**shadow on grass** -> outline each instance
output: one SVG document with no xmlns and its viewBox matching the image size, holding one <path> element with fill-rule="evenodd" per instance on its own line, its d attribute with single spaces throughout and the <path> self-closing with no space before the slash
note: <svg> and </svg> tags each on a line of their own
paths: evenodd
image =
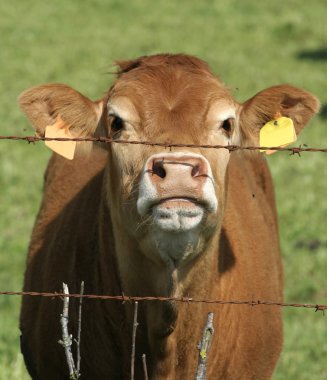
<svg viewBox="0 0 327 380">
<path fill-rule="evenodd" d="M 312 50 L 306 50 L 300 51 L 297 55 L 298 58 L 301 59 L 313 60 L 316 61 L 327 60 L 327 46 L 325 47 L 324 47 Z"/>
<path fill-rule="evenodd" d="M 322 104 L 318 115 L 319 115 L 320 118 L 324 120 L 327 119 L 327 102 L 326 104 Z"/>
<path fill-rule="evenodd" d="M 309 240 L 301 240 L 297 241 L 294 245 L 294 248 L 299 249 L 304 249 L 312 252 L 316 251 L 320 248 L 327 247 L 327 241 L 325 241 L 318 239 L 313 239 Z"/>
</svg>

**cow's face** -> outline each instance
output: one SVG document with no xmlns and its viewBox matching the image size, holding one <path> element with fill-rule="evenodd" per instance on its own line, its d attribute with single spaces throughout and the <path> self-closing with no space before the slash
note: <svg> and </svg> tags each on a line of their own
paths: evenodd
<svg viewBox="0 0 327 380">
<path fill-rule="evenodd" d="M 143 247 L 143 251 L 155 260 L 173 260 L 177 264 L 189 259 L 199 252 L 220 223 L 224 202 L 225 177 L 229 156 L 228 150 L 179 147 L 171 148 L 124 144 L 110 144 L 109 149 L 109 160 L 108 175 L 110 179 L 108 199 L 111 208 L 115 213 L 115 220 L 120 220 L 120 227 L 128 230 L 129 235 L 133 235 Z M 205 145 L 227 145 L 232 143 L 237 133 L 237 119 L 238 106 L 222 83 L 208 72 L 195 67 L 173 66 L 165 65 L 161 67 L 143 67 L 126 72 L 118 80 L 110 91 L 105 102 L 105 134 L 115 140 L 140 141 Z"/>
<path fill-rule="evenodd" d="M 59 117 L 74 136 L 99 134 L 118 140 L 156 142 L 166 144 L 224 145 L 231 144 L 257 145 L 260 128 L 278 112 L 285 116 L 292 118 L 298 134 L 319 107 L 317 99 L 309 93 L 288 85 L 275 86 L 261 92 L 241 105 L 234 101 L 225 87 L 209 70 L 205 63 L 193 57 L 178 55 L 162 55 L 146 57 L 119 65 L 121 70 L 117 80 L 104 98 L 99 101 L 93 102 L 67 86 L 54 84 L 40 86 L 26 91 L 20 98 L 21 107 L 33 123 L 38 134 L 43 137 L 46 125 L 57 123 Z M 223 214 L 226 182 L 225 178 L 229 157 L 228 151 L 224 149 L 209 149 L 184 147 L 174 148 L 145 145 L 108 143 L 108 161 L 104 194 L 111 211 L 117 244 L 128 237 L 152 260 L 182 265 L 201 252 L 212 236 L 218 230 Z"/>
</svg>

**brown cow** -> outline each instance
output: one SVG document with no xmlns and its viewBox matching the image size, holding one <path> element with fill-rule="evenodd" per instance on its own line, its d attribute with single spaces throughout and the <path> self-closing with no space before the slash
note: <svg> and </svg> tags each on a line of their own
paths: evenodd
<svg viewBox="0 0 327 380">
<path fill-rule="evenodd" d="M 78 292 L 81 281 L 85 281 L 86 293 L 115 295 L 192 297 L 199 299 L 244 300 L 256 299 L 281 301 L 283 285 L 273 188 L 266 162 L 260 153 L 230 152 L 224 149 L 172 148 L 112 143 L 101 147 L 97 146 L 87 155 L 80 148 L 72 162 L 54 154 L 51 159 L 45 177 L 44 197 L 30 243 L 24 289 L 30 291 L 61 292 L 63 282 L 68 283 L 71 292 Z M 186 55 L 157 55 L 120 63 L 117 80 L 101 100 L 94 102 L 66 85 L 50 84 L 29 89 L 21 95 L 19 103 L 40 136 L 44 136 L 45 127 L 61 119 L 74 136 L 101 135 L 118 140 L 142 140 L 166 143 L 208 144 L 258 144 L 259 129 L 278 112 L 293 119 L 298 134 L 320 106 L 317 98 L 302 90 L 286 84 L 269 88 L 240 105 L 231 96 L 228 90 L 202 60 Z M 143 379 L 140 355 L 146 354 L 150 379 L 190 379 L 195 377 L 197 358 L 197 346 L 209 310 L 215 311 L 215 334 L 210 354 L 207 374 L 209 379 L 270 379 L 282 348 L 282 325 L 280 308 L 260 306 L 252 308 L 244 305 L 210 305 L 152 301 L 140 303 L 136 347 L 136 379 Z M 86 300 L 83 305 L 82 342 L 81 347 L 82 361 L 81 372 L 84 379 L 129 379 L 133 305 L 129 302 Z M 24 297 L 21 314 L 22 349 L 28 369 L 34 379 L 66 379 L 68 372 L 63 349 L 57 342 L 61 336 L 59 320 L 63 305 L 60 299 Z M 70 327 L 76 337 L 77 303 L 71 300 Z"/>
</svg>

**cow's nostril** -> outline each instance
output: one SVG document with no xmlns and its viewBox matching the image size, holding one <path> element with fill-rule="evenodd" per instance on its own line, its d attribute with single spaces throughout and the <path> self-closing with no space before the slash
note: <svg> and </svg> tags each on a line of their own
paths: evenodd
<svg viewBox="0 0 327 380">
<path fill-rule="evenodd" d="M 159 176 L 161 178 L 165 178 L 166 176 L 166 172 L 163 165 L 163 161 L 157 161 L 159 162 L 154 162 L 153 165 L 152 170 L 152 174 Z"/>
<path fill-rule="evenodd" d="M 198 176 L 200 173 L 200 169 L 199 165 L 195 165 L 195 167 L 194 165 L 191 172 L 191 176 L 194 177 Z"/>
</svg>

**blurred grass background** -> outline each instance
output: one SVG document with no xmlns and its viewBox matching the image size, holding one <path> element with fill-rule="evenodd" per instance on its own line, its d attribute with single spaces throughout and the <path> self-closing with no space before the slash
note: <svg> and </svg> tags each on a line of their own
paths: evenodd
<svg viewBox="0 0 327 380">
<path fill-rule="evenodd" d="M 37 0 L 0 1 L 0 135 L 32 135 L 32 129 L 18 109 L 16 99 L 20 92 L 31 86 L 46 82 L 62 82 L 68 84 L 93 99 L 100 97 L 111 82 L 112 62 L 117 59 L 127 59 L 160 52 L 182 52 L 196 55 L 209 62 L 214 71 L 228 84 L 237 100 L 244 101 L 258 91 L 271 85 L 287 82 L 315 93 L 322 101 L 322 111 L 302 134 L 299 141 L 313 147 L 320 146 L 327 147 L 327 1 L 277 0 L 262 3 L 256 0 L 201 0 L 156 0 L 117 1 L 113 0 L 58 0 L 54 2 Z M 268 158 L 275 182 L 280 221 L 281 243 L 285 269 L 285 300 L 294 302 L 327 303 L 327 208 L 326 193 L 327 155 L 322 153 L 303 153 L 301 157 L 278 153 Z M 26 252 L 32 226 L 40 201 L 44 170 L 50 153 L 41 143 L 31 144 L 20 142 L 0 141 L 0 290 L 21 290 Z M 274 380 L 327 379 L 327 318 L 310 310 L 284 309 L 285 339 L 284 350 L 275 375 Z M 0 379 L 27 379 L 19 349 L 18 317 L 20 302 L 19 297 L 0 296 Z"/>
</svg>

